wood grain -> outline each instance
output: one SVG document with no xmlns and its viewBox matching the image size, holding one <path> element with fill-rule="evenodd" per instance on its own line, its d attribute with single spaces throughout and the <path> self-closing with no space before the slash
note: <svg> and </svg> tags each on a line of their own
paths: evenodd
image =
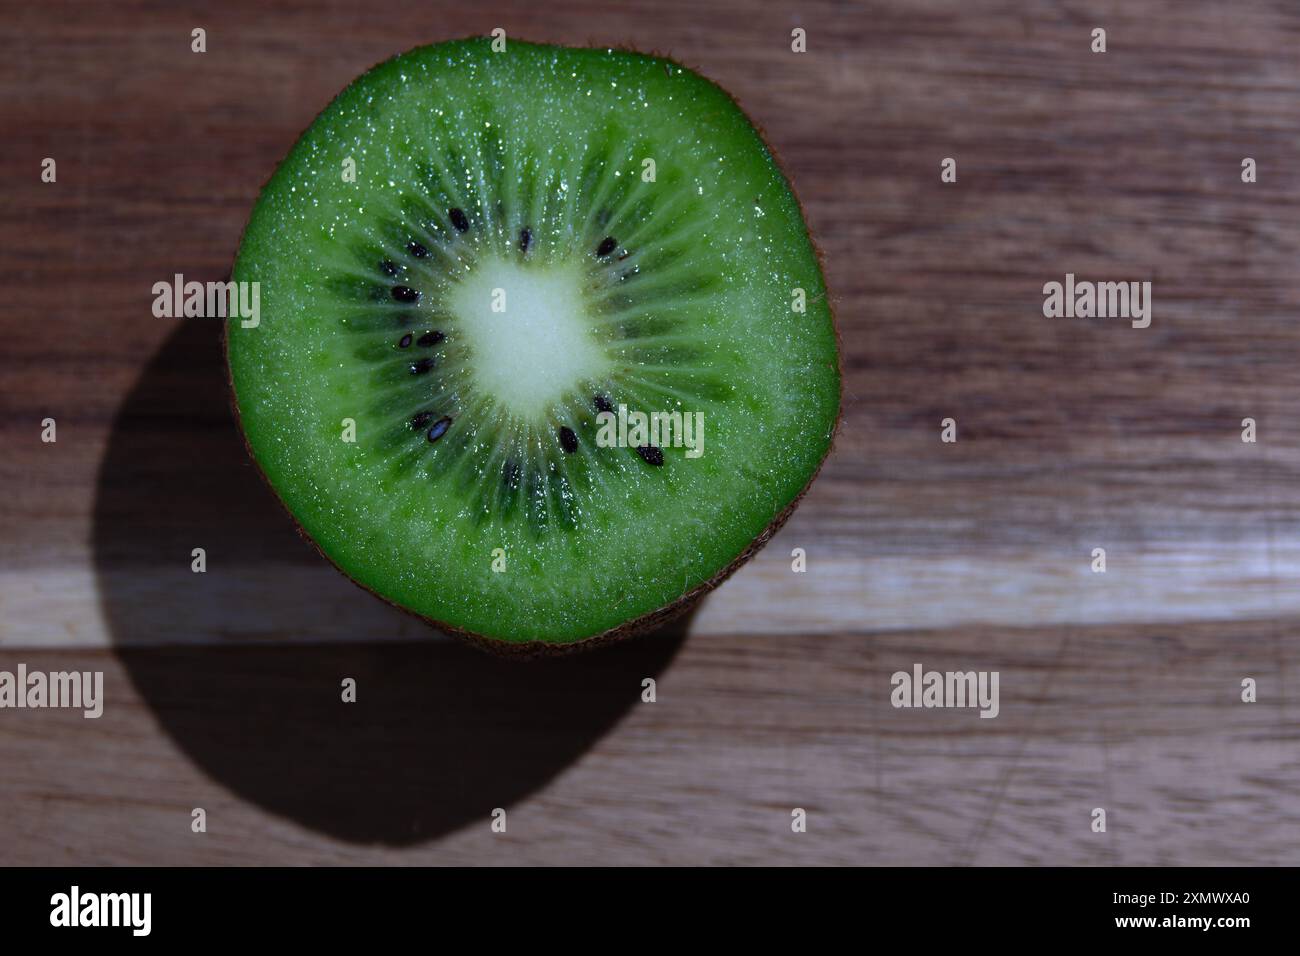
<svg viewBox="0 0 1300 956">
<path fill-rule="evenodd" d="M 1300 13 L 1290 4 L 996 2 L 768 5 L 762 3 L 562 2 L 370 9 L 363 4 L 38 4 L 8 10 L 0 47 L 1 274 L 6 302 L 0 373 L 0 667 L 104 669 L 110 698 L 100 721 L 58 711 L 0 711 L 0 863 L 65 862 L 1295 863 L 1300 849 L 1300 769 L 1293 751 L 1300 557 L 1300 335 L 1293 320 L 1299 299 Z M 229 422 L 214 327 L 152 318 L 152 282 L 225 273 L 256 191 L 300 130 L 359 71 L 415 43 L 493 29 L 534 40 L 628 44 L 669 53 L 726 86 L 762 127 L 796 186 L 824 258 L 844 340 L 845 426 L 819 483 L 772 545 L 701 607 L 686 630 L 534 670 L 503 665 L 442 641 L 342 581 L 297 539 L 249 467 Z M 1043 318 L 1041 286 L 1065 275 L 1154 282 L 1153 325 Z M 1001 672 L 1002 714 L 893 709 L 888 675 L 912 665 Z M 363 695 L 352 710 L 336 703 L 340 678 L 357 676 Z M 488 813 L 509 807 L 509 835 L 490 834 Z M 209 574 L 188 573 L 193 546 L 209 549 Z M 1259 680 L 1259 704 L 1237 702 L 1244 676 Z M 659 702 L 640 703 L 640 678 L 656 674 Z M 209 834 L 189 833 L 193 806 L 209 810 Z M 793 806 L 810 810 L 809 833 L 789 832 Z M 808 29 L 808 54 L 789 52 L 791 27 Z M 1108 807 L 1110 832 L 1089 832 L 1094 806 Z M 1108 29 L 1108 53 L 1088 51 L 1093 26 Z M 208 30 L 208 54 L 189 52 L 192 27 Z M 58 159 L 58 183 L 39 182 L 44 156 Z M 939 162 L 957 158 L 958 183 L 940 183 Z M 1107 574 L 1089 572 L 1092 548 L 1107 548 Z M 1257 419 L 1259 443 L 1240 442 L 1242 418 Z M 958 421 L 958 443 L 939 442 L 942 418 Z M 1257 159 L 1259 182 L 1241 183 L 1242 157 Z M 44 416 L 58 420 L 58 443 L 39 441 Z M 790 573 L 793 547 L 808 551 L 808 573 Z"/>
</svg>

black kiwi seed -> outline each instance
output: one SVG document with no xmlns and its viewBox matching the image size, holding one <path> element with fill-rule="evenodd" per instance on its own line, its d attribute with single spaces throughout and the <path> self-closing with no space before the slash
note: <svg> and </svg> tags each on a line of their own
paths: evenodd
<svg viewBox="0 0 1300 956">
<path fill-rule="evenodd" d="M 456 229 L 461 232 L 466 232 L 469 228 L 469 221 L 464 211 L 458 208 L 453 208 L 449 210 L 449 218 Z"/>
<path fill-rule="evenodd" d="M 426 347 L 438 344 L 445 339 L 445 334 L 437 330 L 421 335 L 417 342 L 418 346 Z"/>
<path fill-rule="evenodd" d="M 429 250 L 417 241 L 413 240 L 408 243 L 407 248 L 408 252 L 416 258 L 426 258 L 429 254 Z"/>
<path fill-rule="evenodd" d="M 435 442 L 444 435 L 452 423 L 452 417 L 443 416 L 427 431 L 427 438 L 430 443 Z"/>
<path fill-rule="evenodd" d="M 594 404 L 598 412 L 613 412 L 613 407 L 608 398 L 602 394 L 596 394 L 594 397 Z"/>
<path fill-rule="evenodd" d="M 507 486 L 512 487 L 516 486 L 519 477 L 520 469 L 519 463 L 511 459 L 504 463 L 502 471 L 502 476 L 503 480 Z"/>
<path fill-rule="evenodd" d="M 424 428 L 433 417 L 433 413 L 429 411 L 421 411 L 412 417 L 410 421 L 410 425 L 413 430 L 419 430 Z"/>
<path fill-rule="evenodd" d="M 559 437 L 560 443 L 564 451 L 571 454 L 577 450 L 578 446 L 578 438 L 574 431 L 568 426 L 562 426 L 559 430 Z"/>
<path fill-rule="evenodd" d="M 601 241 L 596 250 L 596 257 L 603 257 L 607 256 L 617 248 L 617 241 L 612 237 L 607 237 Z"/>
<path fill-rule="evenodd" d="M 657 467 L 662 466 L 664 462 L 663 452 L 659 447 L 650 445 L 637 446 L 636 451 L 640 457 L 648 463 Z"/>
<path fill-rule="evenodd" d="M 394 286 L 391 291 L 392 297 L 399 302 L 411 303 L 419 300 L 420 294 L 418 291 L 405 286 Z"/>
<path fill-rule="evenodd" d="M 395 277 L 398 273 L 400 271 L 398 266 L 390 260 L 385 260 L 380 262 L 379 267 L 383 273 L 391 277 Z"/>
<path fill-rule="evenodd" d="M 526 253 L 530 245 L 532 236 L 530 228 L 525 227 L 520 231 L 519 242 L 519 247 L 521 252 Z"/>
<path fill-rule="evenodd" d="M 409 368 L 411 375 L 418 375 L 426 373 L 434 367 L 434 359 L 426 357 L 412 363 Z"/>
<path fill-rule="evenodd" d="M 399 347 L 404 349 L 409 347 L 411 345 L 413 338 L 412 334 L 409 333 L 404 335 L 398 343 Z"/>
</svg>

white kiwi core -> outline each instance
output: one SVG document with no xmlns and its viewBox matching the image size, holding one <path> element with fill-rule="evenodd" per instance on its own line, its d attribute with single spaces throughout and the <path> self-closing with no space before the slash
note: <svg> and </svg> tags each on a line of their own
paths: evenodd
<svg viewBox="0 0 1300 956">
<path fill-rule="evenodd" d="M 448 303 L 471 353 L 469 364 L 476 389 L 495 400 L 502 410 L 524 420 L 542 422 L 557 402 L 584 382 L 597 380 L 609 373 L 613 360 L 596 335 L 596 326 L 585 306 L 584 273 L 580 266 L 552 262 L 529 265 L 493 257 L 480 260 L 451 291 Z"/>
</svg>

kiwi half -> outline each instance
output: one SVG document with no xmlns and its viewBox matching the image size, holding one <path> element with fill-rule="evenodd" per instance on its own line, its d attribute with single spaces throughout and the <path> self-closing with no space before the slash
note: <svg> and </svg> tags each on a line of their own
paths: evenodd
<svg viewBox="0 0 1300 956">
<path fill-rule="evenodd" d="M 307 129 L 265 187 L 253 211 L 232 273 L 236 283 L 260 283 L 260 323 L 227 322 L 227 353 L 237 409 L 251 454 L 303 531 L 340 570 L 373 593 L 444 628 L 506 648 L 541 650 L 634 631 L 666 618 L 730 573 L 777 529 L 812 480 L 829 449 L 841 402 L 837 343 L 821 272 L 799 205 L 758 132 L 722 89 L 670 60 L 618 50 L 572 49 L 510 41 L 502 53 L 483 38 L 423 47 L 381 64 L 350 84 Z M 678 445 L 684 434 L 640 435 L 635 412 L 704 425 L 695 450 Z M 601 426 L 622 409 L 630 426 L 623 436 Z"/>
</svg>

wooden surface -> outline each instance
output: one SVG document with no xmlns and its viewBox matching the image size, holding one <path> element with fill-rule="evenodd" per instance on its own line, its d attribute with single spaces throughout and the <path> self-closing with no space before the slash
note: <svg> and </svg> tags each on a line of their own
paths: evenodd
<svg viewBox="0 0 1300 956">
<path fill-rule="evenodd" d="M 104 670 L 108 702 L 99 721 L 62 711 L 0 711 L 0 863 L 699 862 L 1275 864 L 1300 861 L 1299 702 L 1300 302 L 1300 13 L 1286 3 L 747 3 L 655 2 L 315 7 L 311 5 L 29 4 L 7 10 L 0 45 L 0 267 L 5 301 L 0 369 L 0 668 Z M 416 43 L 492 30 L 535 40 L 631 44 L 671 54 L 732 90 L 783 158 L 823 252 L 846 351 L 845 428 L 818 484 L 774 543 L 675 631 L 569 660 L 522 667 L 440 640 L 345 582 L 300 543 L 249 467 L 228 415 L 214 324 L 151 316 L 153 282 L 224 275 L 256 191 L 302 128 L 359 71 Z M 1001 715 L 891 708 L 889 675 L 920 661 L 929 669 L 999 671 Z M 1153 323 L 1043 318 L 1041 286 L 1070 272 L 1098 280 L 1153 280 Z M 342 677 L 358 679 L 358 704 L 337 702 Z M 190 548 L 208 549 L 208 574 L 189 573 Z M 1259 703 L 1239 703 L 1240 680 L 1258 680 Z M 958 183 L 939 183 L 940 160 L 958 159 Z M 808 833 L 790 832 L 791 807 L 809 810 Z M 208 30 L 208 54 L 190 53 L 192 27 Z M 509 810 L 507 834 L 489 832 L 493 807 Z M 808 53 L 789 52 L 792 27 L 808 30 Z M 1242 157 L 1258 160 L 1259 183 L 1240 182 Z M 1108 573 L 1090 573 L 1092 548 L 1107 548 Z M 1108 53 L 1089 52 L 1093 27 L 1108 30 Z M 208 811 L 208 833 L 190 833 L 191 808 Z M 942 418 L 957 419 L 959 442 L 939 442 Z M 44 156 L 57 158 L 58 183 L 39 182 Z M 639 702 L 645 676 L 658 677 L 658 702 Z M 1090 832 L 1092 808 L 1107 808 L 1108 833 Z M 1259 443 L 1240 442 L 1242 418 L 1258 421 Z M 39 441 L 45 416 L 58 420 L 58 443 Z M 808 551 L 808 573 L 790 572 L 793 547 Z"/>
</svg>

